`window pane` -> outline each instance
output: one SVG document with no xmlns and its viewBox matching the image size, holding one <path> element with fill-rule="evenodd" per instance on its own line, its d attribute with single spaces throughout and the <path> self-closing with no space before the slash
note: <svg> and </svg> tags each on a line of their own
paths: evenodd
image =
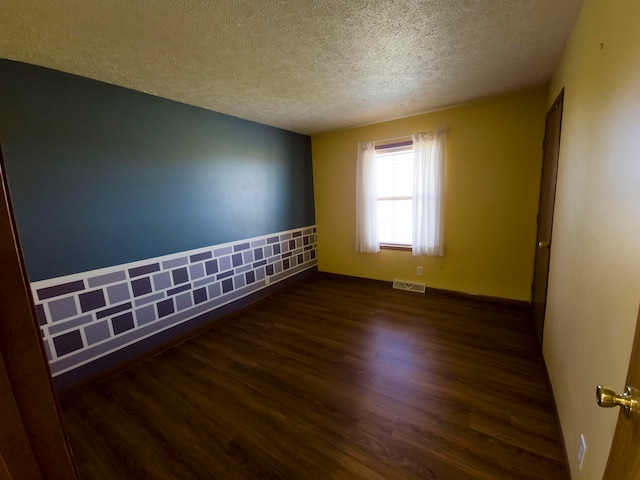
<svg viewBox="0 0 640 480">
<path fill-rule="evenodd" d="M 413 155 L 412 150 L 399 152 L 377 153 L 378 197 L 406 197 L 412 195 Z"/>
<path fill-rule="evenodd" d="M 378 200 L 378 215 L 379 237 L 381 243 L 402 244 L 410 245 L 412 238 L 412 200 Z"/>
<path fill-rule="evenodd" d="M 377 156 L 378 196 L 378 217 L 379 239 L 381 243 L 411 245 L 412 235 L 412 210 L 413 148 L 398 150 L 380 151 Z"/>
</svg>

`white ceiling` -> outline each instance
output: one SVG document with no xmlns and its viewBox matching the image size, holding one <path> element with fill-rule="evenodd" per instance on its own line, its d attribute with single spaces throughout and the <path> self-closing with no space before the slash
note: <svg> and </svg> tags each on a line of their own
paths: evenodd
<svg viewBox="0 0 640 480">
<path fill-rule="evenodd" d="M 0 57 L 53 68 L 274 126 L 308 134 L 403 117 L 502 93 L 543 85 L 550 79 L 583 0 L 334 0 L 2 0 L 0 7 Z"/>
</svg>

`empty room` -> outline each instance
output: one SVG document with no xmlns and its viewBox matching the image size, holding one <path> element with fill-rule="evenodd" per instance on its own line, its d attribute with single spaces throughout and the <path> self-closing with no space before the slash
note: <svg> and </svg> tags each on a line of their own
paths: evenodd
<svg viewBox="0 0 640 480">
<path fill-rule="evenodd" d="M 640 3 L 631 0 L 361 1 L 82 1 L 7 0 L 0 10 L 0 174 L 4 201 L 0 221 L 0 479 L 563 479 L 640 479 L 640 331 L 640 52 Z"/>
</svg>

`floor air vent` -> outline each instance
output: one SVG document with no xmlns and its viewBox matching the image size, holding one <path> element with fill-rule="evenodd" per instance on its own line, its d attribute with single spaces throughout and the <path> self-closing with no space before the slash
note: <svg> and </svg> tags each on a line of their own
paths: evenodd
<svg viewBox="0 0 640 480">
<path fill-rule="evenodd" d="M 426 287 L 425 283 L 416 282 L 412 282 L 400 280 L 393 280 L 393 288 L 396 289 L 404 290 L 419 293 L 425 293 Z"/>
</svg>

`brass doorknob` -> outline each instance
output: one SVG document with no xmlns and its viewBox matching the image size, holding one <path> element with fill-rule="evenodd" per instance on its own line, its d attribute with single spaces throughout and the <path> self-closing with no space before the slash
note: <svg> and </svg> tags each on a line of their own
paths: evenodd
<svg viewBox="0 0 640 480">
<path fill-rule="evenodd" d="M 640 405 L 637 396 L 631 387 L 627 386 L 623 394 L 617 394 L 609 388 L 599 385 L 598 384 L 596 391 L 596 396 L 597 402 L 600 407 L 608 408 L 618 406 L 622 408 L 625 416 L 629 418 L 633 412 L 638 412 L 640 409 Z"/>
<path fill-rule="evenodd" d="M 549 248 L 550 246 L 550 242 L 548 241 L 539 241 L 537 245 L 538 248 Z"/>
</svg>

